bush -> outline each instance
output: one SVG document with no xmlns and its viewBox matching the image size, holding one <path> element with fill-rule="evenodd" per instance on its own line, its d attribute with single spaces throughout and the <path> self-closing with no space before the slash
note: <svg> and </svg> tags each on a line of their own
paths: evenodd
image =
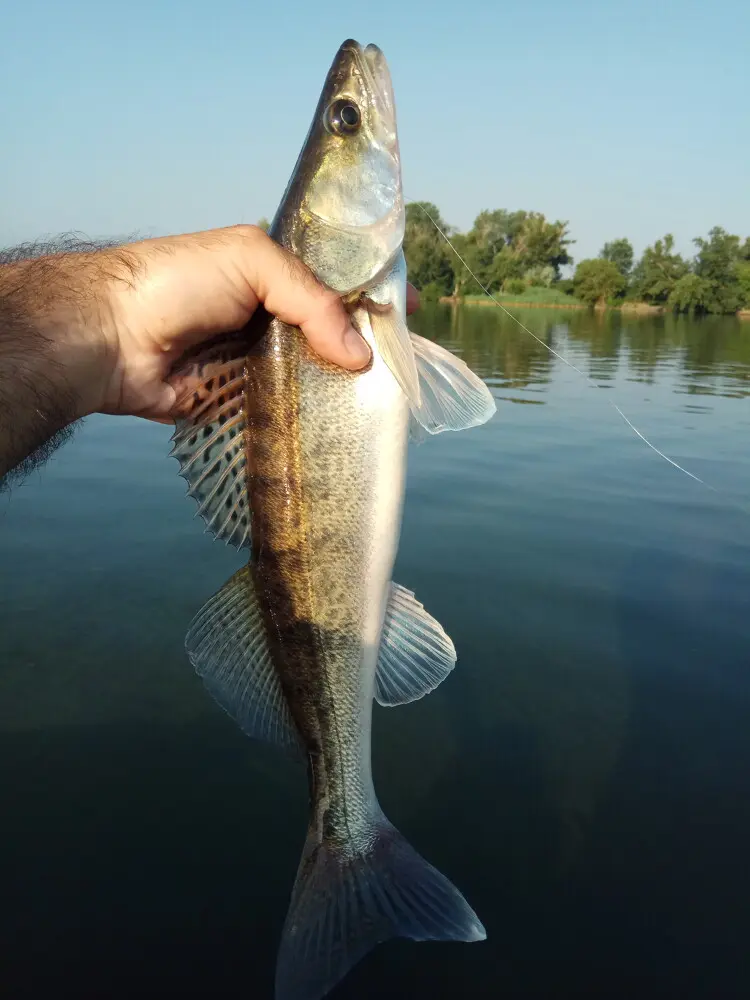
<svg viewBox="0 0 750 1000">
<path fill-rule="evenodd" d="M 424 302 L 436 302 L 439 298 L 445 294 L 443 287 L 439 284 L 435 282 L 429 282 L 420 289 L 420 299 Z"/>
<path fill-rule="evenodd" d="M 533 267 L 526 271 L 524 278 L 528 286 L 550 288 L 555 280 L 556 274 L 555 269 L 551 266 L 547 265 L 541 266 L 542 265 Z"/>
<path fill-rule="evenodd" d="M 741 308 L 746 308 L 750 307 L 750 261 L 738 263 L 736 268 L 737 278 L 739 286 L 739 292 L 741 303 Z"/>
<path fill-rule="evenodd" d="M 562 279 L 554 284 L 555 289 L 567 295 L 573 296 L 574 292 L 574 283 L 572 279 Z"/>
<path fill-rule="evenodd" d="M 527 289 L 527 284 L 523 279 L 517 278 L 508 278 L 503 285 L 503 290 L 506 294 L 519 295 L 524 294 Z"/>
<path fill-rule="evenodd" d="M 588 304 L 604 305 L 611 299 L 624 293 L 627 283 L 620 271 L 613 262 L 600 258 L 583 260 L 577 266 L 574 278 L 574 287 L 577 297 Z"/>
</svg>

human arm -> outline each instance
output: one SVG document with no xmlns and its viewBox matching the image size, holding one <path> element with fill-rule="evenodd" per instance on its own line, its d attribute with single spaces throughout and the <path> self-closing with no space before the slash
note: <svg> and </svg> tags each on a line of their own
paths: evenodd
<svg viewBox="0 0 750 1000">
<path fill-rule="evenodd" d="M 132 414 L 167 421 L 176 397 L 167 377 L 173 364 L 186 349 L 217 334 L 242 328 L 260 303 L 284 321 L 300 327 L 317 354 L 354 371 L 368 363 L 369 349 L 353 328 L 338 295 L 321 285 L 304 265 L 255 226 L 238 226 L 99 249 L 89 248 L 0 263 L 0 478 L 56 437 L 77 420 L 93 412 Z M 416 306 L 414 289 L 409 290 L 409 308 Z"/>
</svg>

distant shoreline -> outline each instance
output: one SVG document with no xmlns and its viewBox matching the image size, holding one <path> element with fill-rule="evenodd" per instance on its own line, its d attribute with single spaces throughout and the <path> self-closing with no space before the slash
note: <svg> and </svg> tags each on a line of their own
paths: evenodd
<svg viewBox="0 0 750 1000">
<path fill-rule="evenodd" d="M 502 300 L 496 301 L 489 298 L 480 299 L 449 296 L 443 296 L 438 299 L 439 304 L 455 305 L 460 304 L 471 306 L 488 306 L 512 308 L 558 310 L 586 310 L 592 308 L 582 303 L 533 302 L 522 300 Z M 668 311 L 664 306 L 654 305 L 644 302 L 626 302 L 616 306 L 607 305 L 603 307 L 597 306 L 593 307 L 594 311 L 619 311 L 636 315 L 648 316 L 663 315 Z M 735 314 L 739 320 L 750 321 L 750 309 L 742 309 Z"/>
<path fill-rule="evenodd" d="M 497 302 L 490 298 L 482 299 L 472 299 L 458 298 L 451 296 L 443 296 L 438 299 L 438 303 L 451 305 L 460 304 L 475 306 L 498 306 L 520 308 L 532 308 L 580 310 L 589 308 L 581 303 L 532 302 L 520 300 L 502 300 Z"/>
</svg>

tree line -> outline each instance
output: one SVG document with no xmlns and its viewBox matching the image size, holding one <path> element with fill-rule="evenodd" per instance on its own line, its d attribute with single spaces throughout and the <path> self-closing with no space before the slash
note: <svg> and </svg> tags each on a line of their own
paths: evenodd
<svg viewBox="0 0 750 1000">
<path fill-rule="evenodd" d="M 675 252 L 673 236 L 668 234 L 647 248 L 636 262 L 632 245 L 625 237 L 606 242 L 597 257 L 579 261 L 571 279 L 561 278 L 561 267 L 575 263 L 569 249 L 573 243 L 567 221 L 549 221 L 541 212 L 497 210 L 482 210 L 469 231 L 463 234 L 444 222 L 436 206 L 428 202 L 412 202 L 406 206 L 406 231 L 404 247 L 410 281 L 428 298 L 482 294 L 475 281 L 435 227 L 450 237 L 451 243 L 484 287 L 492 293 L 520 295 L 533 286 L 557 289 L 591 305 L 617 305 L 627 300 L 643 302 L 686 314 L 731 313 L 750 306 L 750 237 L 743 239 L 716 226 L 705 237 L 694 238 L 696 253 L 690 260 Z"/>
</svg>

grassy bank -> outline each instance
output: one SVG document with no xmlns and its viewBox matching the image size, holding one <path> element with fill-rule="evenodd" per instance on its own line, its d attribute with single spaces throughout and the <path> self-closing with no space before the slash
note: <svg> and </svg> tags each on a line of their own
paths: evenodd
<svg viewBox="0 0 750 1000">
<path fill-rule="evenodd" d="M 660 305 L 655 305 L 644 302 L 636 301 L 629 301 L 625 300 L 620 306 L 611 306 L 607 308 L 619 308 L 621 311 L 638 315 L 662 315 L 665 311 L 665 307 Z"/>
<path fill-rule="evenodd" d="M 536 287 L 530 287 L 525 292 L 518 294 L 493 293 L 498 302 L 506 306 L 548 307 L 581 309 L 587 306 L 574 297 L 554 288 Z M 484 295 L 469 295 L 459 300 L 468 305 L 492 305 L 493 301 Z M 452 297 L 443 297 L 439 301 L 449 303 L 456 301 Z"/>
<path fill-rule="evenodd" d="M 522 294 L 493 293 L 497 303 L 509 308 L 545 308 L 582 310 L 590 307 L 572 296 L 558 290 L 538 287 L 532 287 Z M 610 302 L 606 306 L 606 310 L 618 310 L 632 315 L 647 316 L 662 315 L 667 311 L 663 305 L 655 305 L 640 301 L 625 300 L 617 303 Z M 439 302 L 446 304 L 460 303 L 475 306 L 492 306 L 496 304 L 494 300 L 484 295 L 470 295 L 458 300 L 450 296 L 440 298 Z M 740 320 L 750 321 L 750 309 L 743 309 L 735 313 Z"/>
</svg>

